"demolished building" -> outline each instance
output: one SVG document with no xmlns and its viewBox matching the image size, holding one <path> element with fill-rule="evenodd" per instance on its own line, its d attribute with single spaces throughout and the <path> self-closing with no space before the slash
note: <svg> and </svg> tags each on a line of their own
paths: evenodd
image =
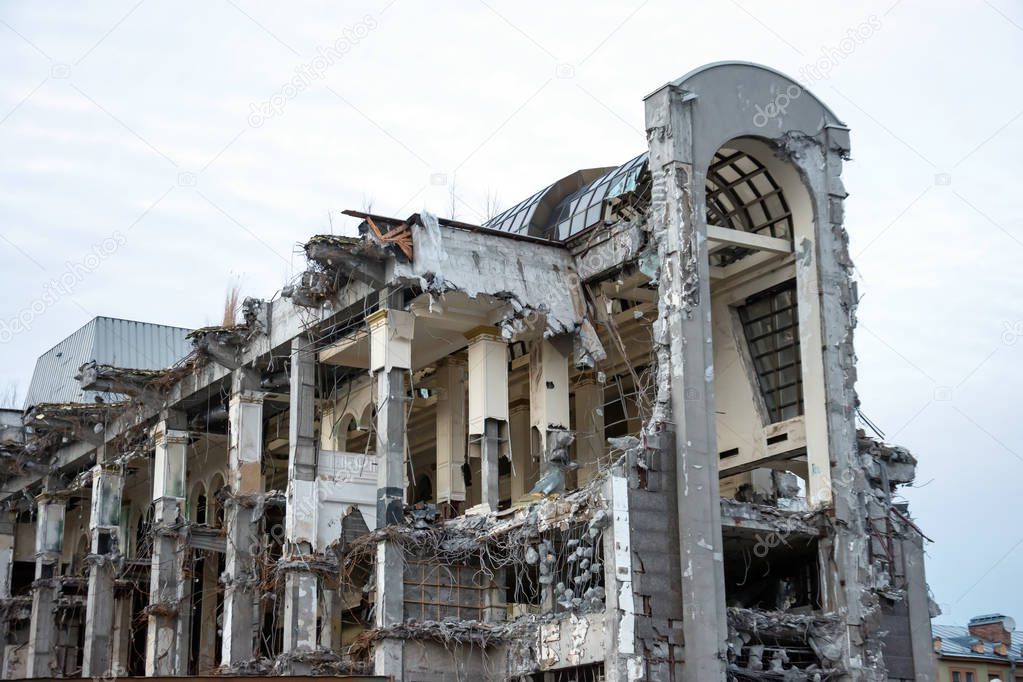
<svg viewBox="0 0 1023 682">
<path fill-rule="evenodd" d="M 403 680 L 936 680 L 921 532 L 895 493 L 914 478 L 915 458 L 856 430 L 855 295 L 843 218 L 842 165 L 850 153 L 849 131 L 823 102 L 781 73 L 747 63 L 718 63 L 696 70 L 645 98 L 648 150 L 620 166 L 581 170 L 553 183 L 481 226 L 416 214 L 403 219 L 350 211 L 360 222 L 358 237 L 315 236 L 304 245 L 309 268 L 272 301 L 246 299 L 242 324 L 193 330 L 191 352 L 158 370 L 90 359 L 74 370 L 79 388 L 117 398 L 27 405 L 22 428 L 4 426 L 4 517 L 0 534 L 5 676 L 364 674 Z"/>
</svg>

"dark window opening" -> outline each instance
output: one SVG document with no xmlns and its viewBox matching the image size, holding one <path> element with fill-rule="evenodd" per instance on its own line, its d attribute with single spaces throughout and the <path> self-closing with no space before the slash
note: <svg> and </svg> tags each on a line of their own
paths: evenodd
<svg viewBox="0 0 1023 682">
<path fill-rule="evenodd" d="M 35 561 L 14 561 L 11 574 L 11 592 L 12 596 L 17 596 L 30 595 L 32 590 L 32 584 L 35 578 Z"/>
<path fill-rule="evenodd" d="M 532 682 L 601 682 L 606 679 L 604 672 L 604 663 L 593 663 L 584 665 L 533 674 L 527 678 Z"/>
<path fill-rule="evenodd" d="M 153 513 L 153 507 L 150 503 L 145 513 L 139 521 L 137 528 L 135 540 L 135 555 L 137 559 L 147 559 L 151 557 L 152 553 Z"/>
<path fill-rule="evenodd" d="M 748 298 L 745 304 L 739 308 L 739 315 L 770 421 L 774 424 L 803 414 L 803 393 L 795 280 L 786 283 Z"/>
<path fill-rule="evenodd" d="M 775 540 L 772 533 L 758 533 L 751 536 L 736 537 L 726 535 L 724 568 L 727 606 L 779 611 L 806 609 L 816 610 L 821 608 L 818 545 L 815 539 L 791 537 Z"/>
<path fill-rule="evenodd" d="M 207 506 L 208 504 L 206 494 L 200 494 L 197 498 L 196 506 L 195 523 L 198 525 L 205 525 L 207 522 Z"/>
</svg>

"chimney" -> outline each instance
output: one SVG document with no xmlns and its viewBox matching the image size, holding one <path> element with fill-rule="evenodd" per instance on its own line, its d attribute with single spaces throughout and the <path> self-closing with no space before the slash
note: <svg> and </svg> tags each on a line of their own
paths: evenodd
<svg viewBox="0 0 1023 682">
<path fill-rule="evenodd" d="M 969 622 L 968 627 L 970 635 L 976 638 L 991 642 L 1003 644 L 1008 647 L 1012 645 L 1012 633 L 1015 627 L 1014 619 L 1000 614 L 989 614 L 972 618 Z"/>
</svg>

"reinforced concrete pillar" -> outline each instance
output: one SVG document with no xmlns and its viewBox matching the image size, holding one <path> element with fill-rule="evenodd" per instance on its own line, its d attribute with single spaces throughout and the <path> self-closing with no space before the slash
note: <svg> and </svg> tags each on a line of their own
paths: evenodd
<svg viewBox="0 0 1023 682">
<path fill-rule="evenodd" d="M 577 381 L 574 396 L 574 410 L 576 437 L 576 461 L 580 466 L 577 474 L 580 487 L 590 482 L 598 474 L 600 461 L 604 458 L 606 450 L 604 409 L 604 387 L 590 374 Z"/>
<path fill-rule="evenodd" d="M 512 461 L 511 497 L 513 504 L 520 500 L 531 490 L 536 478 L 537 469 L 531 448 L 529 404 L 527 400 L 516 400 L 509 406 L 509 426 Z"/>
<path fill-rule="evenodd" d="M 181 528 L 186 486 L 186 462 L 188 437 L 182 412 L 168 412 L 157 426 L 154 436 L 155 444 L 153 502 L 153 549 L 151 562 L 150 595 L 146 649 L 146 676 L 187 675 L 189 645 L 191 580 L 184 570 L 187 542 Z"/>
<path fill-rule="evenodd" d="M 66 500 L 49 492 L 44 492 L 37 499 L 36 559 L 26 673 L 29 678 L 40 677 L 59 677 L 55 652 L 57 642 L 56 629 L 56 601 L 60 591 L 58 573 L 63 543 L 63 535 Z"/>
<path fill-rule="evenodd" d="M 498 329 L 491 327 L 479 327 L 466 334 L 468 341 L 469 454 L 470 460 L 478 460 L 480 464 L 480 501 L 493 511 L 497 510 L 500 502 L 499 487 L 499 458 L 508 451 L 509 394 L 508 389 L 508 359 L 507 346 Z"/>
<path fill-rule="evenodd" d="M 253 518 L 254 496 L 264 491 L 261 467 L 263 448 L 263 392 L 256 390 L 259 386 L 259 373 L 247 368 L 240 368 L 233 371 L 229 413 L 228 484 L 232 494 L 225 507 L 226 544 L 225 569 L 221 579 L 224 587 L 222 656 L 221 665 L 236 666 L 250 661 L 256 657 L 256 638 L 259 626 L 257 580 L 255 557 L 259 552 L 257 525 Z"/>
<path fill-rule="evenodd" d="M 437 387 L 439 391 L 436 422 L 436 464 L 435 481 L 436 501 L 439 506 L 447 505 L 456 510 L 464 504 L 466 497 L 465 483 L 462 468 L 466 458 L 466 363 L 461 358 L 450 356 L 440 363 L 437 370 Z"/>
<path fill-rule="evenodd" d="M 904 536 L 900 542 L 902 550 L 909 616 L 909 625 L 916 682 L 938 682 L 938 674 L 931 627 L 930 598 L 928 594 L 925 569 L 923 537 L 912 528 L 904 527 Z"/>
<path fill-rule="evenodd" d="M 286 552 L 283 565 L 285 573 L 284 626 L 284 653 L 312 653 L 317 649 L 318 579 L 304 564 L 315 552 L 318 506 L 316 479 L 315 397 L 316 376 L 314 339 L 307 335 L 301 335 L 292 340 L 291 347 L 289 458 L 286 521 Z M 310 674 L 309 662 L 290 658 L 287 673 L 295 675 Z"/>
<path fill-rule="evenodd" d="M 91 544 L 91 555 L 89 559 L 89 578 L 87 600 L 82 676 L 95 678 L 116 674 L 113 657 L 114 620 L 116 600 L 114 590 L 114 576 L 115 564 L 120 554 L 120 537 L 119 533 L 123 480 L 119 470 L 110 468 L 105 461 L 105 447 L 100 447 L 97 456 L 97 463 L 92 472 L 92 495 L 89 521 Z"/>
<path fill-rule="evenodd" d="M 693 99 L 686 99 L 682 90 L 670 83 L 646 98 L 645 105 L 653 189 L 651 215 L 660 263 L 659 318 L 654 330 L 658 351 L 658 378 L 670 396 L 670 418 L 674 425 L 678 484 L 678 509 L 682 571 L 683 631 L 685 642 L 684 682 L 725 681 L 727 625 L 726 619 L 715 413 L 709 262 L 703 201 L 703 180 L 695 175 L 692 122 Z"/>
<path fill-rule="evenodd" d="M 412 316 L 402 311 L 383 309 L 367 317 L 371 338 L 370 367 L 375 380 L 376 432 L 376 450 L 378 461 L 377 528 L 401 524 L 403 520 L 406 419 L 406 375 L 411 368 Z M 404 619 L 404 567 L 401 546 L 385 539 L 377 544 L 375 624 L 378 629 L 400 624 Z M 384 637 L 377 642 L 374 655 L 374 674 L 403 679 L 403 643 L 400 639 Z"/>
</svg>

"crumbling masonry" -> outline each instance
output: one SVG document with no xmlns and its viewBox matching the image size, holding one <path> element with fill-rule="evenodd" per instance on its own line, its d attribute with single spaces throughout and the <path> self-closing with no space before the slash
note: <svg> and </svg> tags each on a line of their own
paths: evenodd
<svg viewBox="0 0 1023 682">
<path fill-rule="evenodd" d="M 138 675 L 358 673 L 404 680 L 935 680 L 921 532 L 894 494 L 915 475 L 913 456 L 858 432 L 853 341 L 856 301 L 843 218 L 842 164 L 849 156 L 849 131 L 818 98 L 776 71 L 745 63 L 720 63 L 697 70 L 645 98 L 648 150 L 622 166 L 576 171 L 478 227 L 419 213 L 404 219 L 348 211 L 361 221 L 358 237 L 315 236 L 304 245 L 309 268 L 272 301 L 246 299 L 240 324 L 191 331 L 192 351 L 161 369 L 108 365 L 96 357 L 60 379 L 91 397 L 83 402 L 35 401 L 0 433 L 4 481 L 0 549 L 4 677 Z"/>
</svg>

